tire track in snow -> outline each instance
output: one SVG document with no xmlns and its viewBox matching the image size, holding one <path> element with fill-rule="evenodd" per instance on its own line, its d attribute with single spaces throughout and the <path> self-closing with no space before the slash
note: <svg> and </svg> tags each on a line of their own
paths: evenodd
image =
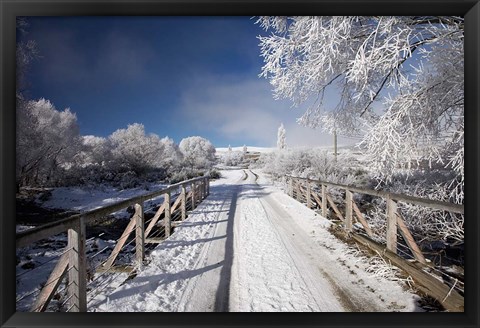
<svg viewBox="0 0 480 328">
<path fill-rule="evenodd" d="M 329 300 L 318 302 L 317 298 L 310 291 L 315 284 L 310 279 L 304 278 L 308 269 L 306 264 L 299 268 L 295 258 L 299 258 L 298 254 L 294 254 L 292 246 L 286 243 L 270 218 L 272 211 L 264 206 L 262 188 L 256 185 L 244 185 L 239 198 L 239 209 L 238 216 L 241 221 L 236 227 L 235 259 L 234 264 L 236 276 L 231 288 L 235 301 L 232 310 L 237 311 L 339 311 L 343 310 L 338 302 L 332 301 L 333 294 L 327 294 Z M 249 176 L 248 183 L 254 178 Z"/>
</svg>

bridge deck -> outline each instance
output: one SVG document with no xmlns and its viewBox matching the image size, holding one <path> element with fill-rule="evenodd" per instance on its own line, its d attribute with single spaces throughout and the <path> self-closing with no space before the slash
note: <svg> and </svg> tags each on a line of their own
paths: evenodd
<svg viewBox="0 0 480 328">
<path fill-rule="evenodd" d="M 92 304 L 90 311 L 304 311 L 419 311 L 415 301 L 418 296 L 404 291 L 398 283 L 368 274 L 368 264 L 362 261 L 345 245 L 328 232 L 330 222 L 277 189 L 247 170 L 225 171 L 226 177 L 212 183 L 210 194 L 175 231 L 170 238 L 157 246 L 150 256 L 149 261 L 134 279 L 128 281 L 107 295 L 99 295 Z"/>
</svg>

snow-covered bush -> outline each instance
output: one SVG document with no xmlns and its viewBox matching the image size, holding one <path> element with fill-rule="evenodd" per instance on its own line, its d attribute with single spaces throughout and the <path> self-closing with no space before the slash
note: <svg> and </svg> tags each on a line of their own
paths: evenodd
<svg viewBox="0 0 480 328">
<path fill-rule="evenodd" d="M 219 155 L 220 161 L 220 162 L 226 166 L 236 166 L 243 162 L 244 158 L 244 156 L 243 152 L 239 151 L 229 151 L 223 153 Z"/>
<path fill-rule="evenodd" d="M 182 169 L 172 174 L 172 175 L 169 179 L 169 183 L 172 184 L 183 181 L 198 177 L 203 176 L 205 172 L 202 170 L 193 170 L 189 168 L 184 168 Z"/>
<path fill-rule="evenodd" d="M 279 182 L 283 181 L 283 177 L 287 175 L 348 185 L 363 186 L 368 182 L 368 174 L 364 171 L 360 171 L 352 164 L 350 164 L 351 159 L 347 154 L 341 162 L 336 162 L 331 154 L 324 150 L 316 149 L 289 149 L 268 153 L 262 153 L 256 165 L 262 167 L 265 173 L 269 174 L 272 179 Z M 328 190 L 334 200 L 341 201 L 344 197 L 344 193 L 335 188 L 328 188 Z"/>
<path fill-rule="evenodd" d="M 218 179 L 222 177 L 222 176 L 221 172 L 214 168 L 214 169 L 209 170 L 207 173 L 207 175 L 208 175 L 210 179 Z"/>
<path fill-rule="evenodd" d="M 423 206 L 399 202 L 397 206 L 408 228 L 414 235 L 418 243 L 424 241 L 430 242 L 441 240 L 446 243 L 453 244 L 463 243 L 464 239 L 464 215 L 456 214 L 440 210 L 436 210 Z M 376 188 L 395 193 L 400 193 L 412 196 L 429 199 L 447 202 L 453 202 L 450 182 L 451 176 L 455 173 L 438 171 L 429 173 L 417 171 L 407 177 L 400 175 L 395 176 L 389 183 L 382 183 Z M 373 229 L 378 235 L 380 241 L 385 241 L 386 225 L 386 202 L 383 198 L 375 198 L 367 200 L 374 206 L 369 206 L 366 215 Z"/>
<path fill-rule="evenodd" d="M 193 170 L 196 169 L 207 169 L 211 168 L 215 161 L 215 154 L 216 152 L 215 148 L 210 141 L 202 137 L 198 136 L 193 136 L 182 139 L 179 145 L 179 149 L 183 155 L 183 158 L 185 165 Z"/>
</svg>

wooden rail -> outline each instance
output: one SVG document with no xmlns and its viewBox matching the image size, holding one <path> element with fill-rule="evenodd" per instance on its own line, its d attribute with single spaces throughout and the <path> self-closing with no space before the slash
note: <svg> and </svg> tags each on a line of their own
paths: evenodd
<svg viewBox="0 0 480 328">
<path fill-rule="evenodd" d="M 414 265 L 397 255 L 398 233 L 400 234 L 416 260 L 420 266 L 427 266 L 426 259 L 409 230 L 398 210 L 397 202 L 408 203 L 460 214 L 464 214 L 464 206 L 457 204 L 393 193 L 322 181 L 285 175 L 288 195 L 300 201 L 306 201 L 306 206 L 311 208 L 314 201 L 322 211 L 322 216 L 327 217 L 327 203 L 340 221 L 345 231 L 356 241 L 368 246 L 376 252 L 385 256 L 394 264 L 406 272 L 420 285 L 422 290 L 439 301 L 448 311 L 463 311 L 463 296 L 445 284 L 422 271 L 418 269 L 414 270 Z M 386 247 L 367 237 L 373 237 L 373 233 L 363 215 L 353 199 L 353 193 L 363 194 L 380 197 L 386 200 L 387 206 L 386 210 L 387 226 L 385 239 Z M 345 215 L 342 214 L 327 191 L 327 187 L 337 188 L 345 192 Z M 353 222 L 354 218 L 360 223 L 368 236 L 361 236 L 353 232 Z M 312 189 L 312 184 L 321 189 L 321 195 Z"/>
<path fill-rule="evenodd" d="M 86 249 L 86 237 L 85 232 L 87 224 L 130 206 L 134 206 L 135 212 L 109 257 L 99 271 L 104 272 L 110 270 L 131 233 L 135 232 L 135 260 L 137 268 L 142 266 L 145 256 L 145 244 L 149 242 L 147 238 L 162 214 L 166 215 L 162 224 L 165 228 L 165 238 L 169 237 L 171 233 L 173 212 L 178 209 L 181 220 L 185 220 L 187 213 L 187 198 L 191 196 L 191 210 L 209 194 L 209 177 L 203 176 L 174 184 L 160 190 L 118 202 L 114 204 L 76 215 L 17 233 L 16 238 L 16 247 L 19 248 L 27 246 L 34 242 L 65 232 L 68 236 L 68 250 L 61 257 L 31 308 L 31 311 L 42 312 L 46 310 L 50 301 L 60 284 L 63 278 L 68 277 L 69 282 L 67 292 L 71 312 L 87 312 L 87 296 L 86 292 L 87 276 Z M 164 195 L 164 202 L 152 219 L 149 225 L 145 228 L 144 215 L 144 202 L 163 195 Z M 171 194 L 180 188 L 181 192 L 171 207 Z M 187 187 L 191 189 L 187 194 Z"/>
</svg>

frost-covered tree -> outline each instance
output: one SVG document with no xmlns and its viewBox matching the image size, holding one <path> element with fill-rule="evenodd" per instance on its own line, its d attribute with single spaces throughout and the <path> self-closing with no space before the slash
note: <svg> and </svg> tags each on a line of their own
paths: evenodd
<svg viewBox="0 0 480 328">
<path fill-rule="evenodd" d="M 286 144 L 286 131 L 282 122 L 279 128 L 278 127 L 277 142 L 277 147 L 279 150 L 286 149 L 287 145 Z"/>
<path fill-rule="evenodd" d="M 26 101 L 17 97 L 16 159 L 16 168 L 17 186 L 43 186 L 58 183 L 55 178 L 59 169 L 72 163 L 76 155 L 80 150 L 81 141 L 76 116 L 68 108 L 59 112 L 50 101 L 43 99 Z"/>
<path fill-rule="evenodd" d="M 162 156 L 158 159 L 160 160 L 160 165 L 168 171 L 175 169 L 181 162 L 183 158 L 183 156 L 180 150 L 178 145 L 169 137 L 165 137 L 160 140 L 163 146 L 163 152 Z"/>
<path fill-rule="evenodd" d="M 91 135 L 82 136 L 82 150 L 78 157 L 78 162 L 80 166 L 97 165 L 103 165 L 108 162 L 111 158 L 111 154 L 108 141 L 106 138 Z"/>
<path fill-rule="evenodd" d="M 210 141 L 202 137 L 198 136 L 193 136 L 182 139 L 179 145 L 179 148 L 183 155 L 185 164 L 192 169 L 201 169 L 210 168 L 213 164 L 215 160 L 215 156 L 216 150 Z"/>
<path fill-rule="evenodd" d="M 456 200 L 461 202 L 463 198 L 464 118 L 464 21 L 462 17 L 415 16 L 387 17 L 260 17 L 257 22 L 265 29 L 272 32 L 270 36 L 260 37 L 261 54 L 266 62 L 260 75 L 269 79 L 274 88 L 274 97 L 291 99 L 296 106 L 309 103 L 299 123 L 312 127 L 320 127 L 348 135 L 364 134 L 363 143 L 372 166 L 384 178 L 391 178 L 398 168 L 425 161 L 431 165 L 436 162 L 456 172 L 455 189 Z M 331 89 L 338 94 L 337 102 L 331 107 Z M 329 96 L 329 103 L 324 102 L 327 91 Z"/>
<path fill-rule="evenodd" d="M 158 136 L 154 134 L 146 135 L 143 124 L 135 123 L 130 125 L 125 129 L 119 129 L 112 133 L 108 138 L 113 158 L 112 165 L 116 166 L 119 170 L 130 170 L 139 175 L 147 172 L 149 169 L 161 167 L 161 162 L 164 151 L 164 145 Z"/>
</svg>

